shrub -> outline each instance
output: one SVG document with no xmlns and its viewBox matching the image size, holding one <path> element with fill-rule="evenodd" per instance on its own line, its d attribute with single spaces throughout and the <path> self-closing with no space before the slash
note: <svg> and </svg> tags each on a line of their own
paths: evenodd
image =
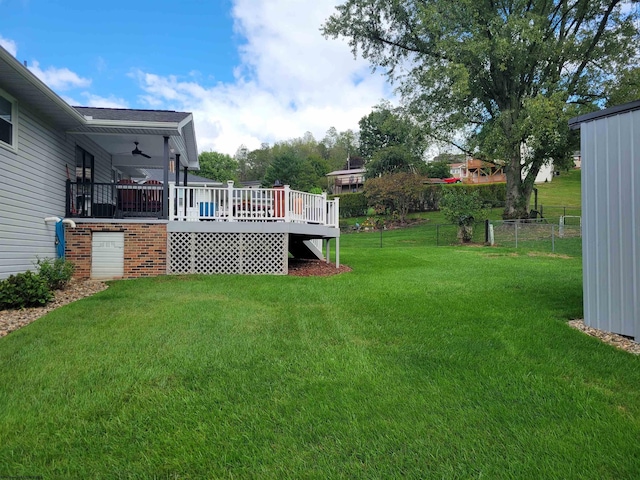
<svg viewBox="0 0 640 480">
<path fill-rule="evenodd" d="M 75 269 L 74 264 L 62 258 L 52 259 L 46 258 L 48 259 L 37 259 L 36 266 L 38 269 L 38 274 L 45 279 L 50 290 L 58 290 L 62 289 L 67 285 L 73 274 Z"/>
<path fill-rule="evenodd" d="M 443 195 L 441 202 L 441 210 L 446 218 L 452 223 L 458 226 L 458 239 L 463 243 L 467 243 L 471 241 L 473 233 L 473 227 L 476 221 L 486 217 L 486 213 L 483 208 L 483 203 L 480 197 L 480 192 L 476 190 L 454 188 L 446 191 Z"/>
<path fill-rule="evenodd" d="M 7 279 L 0 281 L 0 309 L 35 307 L 42 306 L 49 302 L 53 297 L 46 280 L 41 276 L 30 271 L 26 272 L 12 275 Z"/>
<path fill-rule="evenodd" d="M 363 193 L 346 193 L 348 194 L 334 195 L 330 198 L 340 198 L 340 218 L 348 218 L 366 215 L 367 209 L 367 201 Z"/>
<path fill-rule="evenodd" d="M 377 212 L 381 212 L 387 210 L 391 212 L 397 212 L 402 223 L 406 223 L 406 217 L 409 211 L 419 202 L 423 188 L 423 178 L 415 174 L 403 172 L 384 174 L 380 177 L 369 179 L 365 184 L 365 195 L 370 206 L 374 207 Z"/>
<path fill-rule="evenodd" d="M 455 184 L 445 185 L 441 184 L 437 185 L 428 185 L 424 186 L 420 200 L 418 204 L 419 208 L 424 211 L 439 210 L 442 197 L 446 192 L 453 190 L 472 192 L 478 192 L 479 200 L 487 207 L 500 207 L 504 205 L 506 196 L 506 183 L 472 184 L 459 183 Z"/>
</svg>

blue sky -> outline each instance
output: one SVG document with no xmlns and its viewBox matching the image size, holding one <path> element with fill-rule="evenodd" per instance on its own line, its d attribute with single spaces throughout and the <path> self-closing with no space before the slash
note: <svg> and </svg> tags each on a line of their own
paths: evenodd
<svg viewBox="0 0 640 480">
<path fill-rule="evenodd" d="M 102 1 L 0 0 L 0 44 L 12 53 L 63 98 L 74 105 L 193 111 L 195 119 L 199 149 L 233 154 L 242 143 L 256 149 L 263 142 L 273 142 L 301 136 L 308 130 L 319 140 L 331 125 L 340 130 L 357 129 L 357 121 L 382 99 L 391 97 L 391 89 L 380 74 L 372 74 L 366 62 L 354 58 L 345 42 L 325 39 L 319 32 L 320 25 L 334 10 L 337 0 L 214 0 L 208 1 L 120 0 Z"/>
</svg>

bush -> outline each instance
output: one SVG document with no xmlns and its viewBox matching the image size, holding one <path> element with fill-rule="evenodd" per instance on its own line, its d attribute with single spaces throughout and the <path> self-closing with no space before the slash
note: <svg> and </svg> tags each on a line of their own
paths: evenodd
<svg viewBox="0 0 640 480">
<path fill-rule="evenodd" d="M 62 289 L 67 285 L 73 274 L 75 269 L 74 264 L 62 258 L 54 259 L 37 259 L 36 266 L 38 269 L 38 274 L 45 279 L 50 290 L 58 290 Z"/>
<path fill-rule="evenodd" d="M 452 190 L 463 191 L 470 193 L 477 192 L 480 200 L 484 206 L 493 208 L 504 206 L 506 195 L 506 183 L 470 184 L 458 183 L 460 184 L 441 185 L 426 185 L 423 190 L 420 201 L 418 205 L 422 211 L 431 211 L 440 209 L 440 202 L 445 193 Z"/>
<path fill-rule="evenodd" d="M 480 191 L 471 189 L 460 189 L 455 188 L 446 190 L 441 201 L 441 210 L 444 214 L 445 218 L 453 224 L 458 226 L 458 238 L 461 243 L 467 243 L 472 240 L 473 232 L 473 227 L 476 221 L 486 218 L 486 212 L 483 207 L 483 203 L 480 197 Z"/>
<path fill-rule="evenodd" d="M 339 198 L 340 218 L 348 218 L 366 215 L 367 209 L 368 208 L 367 201 L 363 193 L 346 193 L 348 194 L 334 195 L 329 198 Z"/>
<path fill-rule="evenodd" d="M 53 297 L 46 280 L 41 276 L 30 271 L 13 275 L 6 279 L 0 282 L 0 309 L 35 307 L 43 306 L 48 303 Z"/>
</svg>

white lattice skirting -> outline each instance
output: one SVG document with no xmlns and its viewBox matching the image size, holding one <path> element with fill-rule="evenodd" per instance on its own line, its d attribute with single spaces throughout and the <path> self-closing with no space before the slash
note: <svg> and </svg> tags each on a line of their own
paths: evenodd
<svg viewBox="0 0 640 480">
<path fill-rule="evenodd" d="M 286 275 L 288 271 L 288 233 L 223 233 L 201 232 L 169 232 L 169 274 L 279 274 Z"/>
</svg>

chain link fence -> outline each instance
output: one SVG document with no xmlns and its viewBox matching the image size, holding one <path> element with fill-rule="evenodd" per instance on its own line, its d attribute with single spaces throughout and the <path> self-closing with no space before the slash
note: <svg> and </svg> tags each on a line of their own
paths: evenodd
<svg viewBox="0 0 640 480">
<path fill-rule="evenodd" d="M 581 216 L 561 216 L 558 223 L 550 223 L 543 219 L 536 220 L 492 221 L 489 226 L 489 243 L 499 246 L 536 250 L 569 255 L 581 255 L 582 241 L 582 235 Z"/>
</svg>

